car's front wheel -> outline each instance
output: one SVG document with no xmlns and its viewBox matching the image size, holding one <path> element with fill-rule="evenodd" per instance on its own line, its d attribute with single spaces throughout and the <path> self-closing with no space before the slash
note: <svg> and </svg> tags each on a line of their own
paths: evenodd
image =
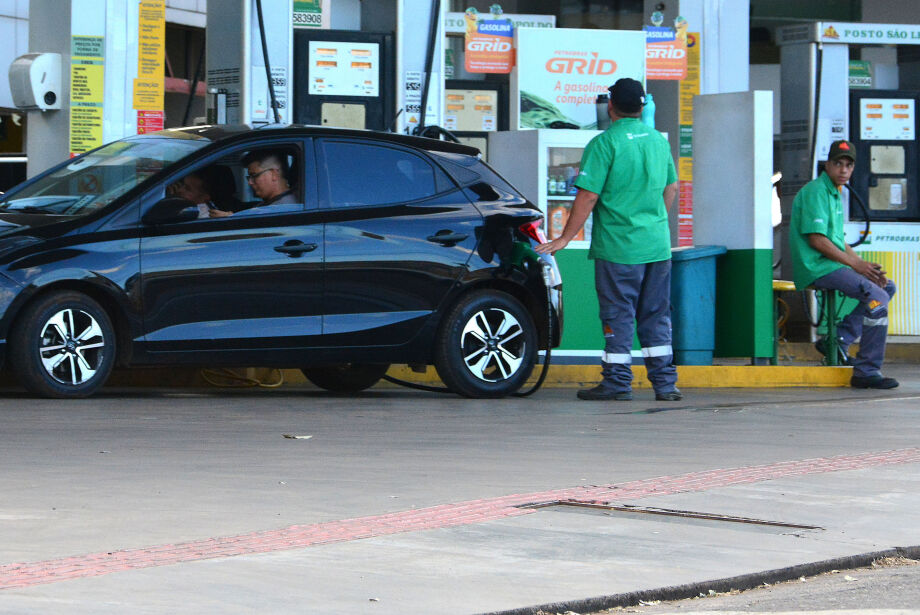
<svg viewBox="0 0 920 615">
<path fill-rule="evenodd" d="M 537 336 L 533 319 L 520 302 L 506 293 L 495 291 L 477 291 L 461 299 L 448 314 L 440 333 L 436 355 L 436 366 L 439 376 L 452 391 L 468 397 L 502 397 L 517 391 L 521 388 L 532 371 L 536 357 Z"/>
<path fill-rule="evenodd" d="M 85 294 L 74 292 L 56 292 L 27 307 L 10 336 L 10 363 L 21 384 L 32 393 L 45 397 L 64 398 L 88 397 L 105 383 L 113 367 L 115 351 L 115 335 L 109 316 L 99 304 Z"/>
<path fill-rule="evenodd" d="M 340 393 L 353 393 L 362 391 L 375 385 L 387 372 L 390 364 L 365 364 L 347 363 L 337 365 L 305 368 L 301 370 L 306 378 L 315 385 L 331 392 Z"/>
</svg>

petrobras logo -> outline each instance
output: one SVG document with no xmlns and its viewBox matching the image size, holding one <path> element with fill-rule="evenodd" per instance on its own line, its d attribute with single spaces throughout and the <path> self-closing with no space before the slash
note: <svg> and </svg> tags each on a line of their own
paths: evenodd
<svg viewBox="0 0 920 615">
<path fill-rule="evenodd" d="M 660 47 L 647 47 L 646 52 L 647 59 L 668 59 L 679 60 L 684 59 L 687 55 L 686 49 L 679 47 L 664 46 Z"/>
<path fill-rule="evenodd" d="M 511 42 L 502 40 L 472 40 L 467 43 L 466 47 L 467 51 L 498 52 L 507 52 L 511 50 L 512 46 Z"/>
<path fill-rule="evenodd" d="M 553 73 L 600 75 L 610 75 L 616 72 L 617 68 L 617 64 L 614 60 L 606 59 L 600 59 L 598 53 L 592 51 L 590 59 L 581 57 L 570 57 L 556 56 L 551 58 L 546 62 L 545 67 L 548 72 Z"/>
</svg>

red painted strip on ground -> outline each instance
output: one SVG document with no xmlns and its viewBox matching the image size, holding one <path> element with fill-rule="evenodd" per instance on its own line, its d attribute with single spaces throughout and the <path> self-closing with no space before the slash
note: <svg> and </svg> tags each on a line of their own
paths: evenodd
<svg viewBox="0 0 920 615">
<path fill-rule="evenodd" d="M 90 554 L 40 561 L 0 565 L 0 589 L 22 588 L 42 584 L 186 562 L 296 549 L 408 532 L 452 527 L 502 519 L 532 513 L 533 509 L 518 508 L 523 505 L 555 501 L 566 501 L 604 504 L 646 497 L 700 491 L 798 476 L 869 468 L 877 466 L 920 462 L 920 447 L 869 454 L 810 459 L 730 469 L 721 469 L 640 480 L 617 484 L 578 487 L 448 504 L 421 509 L 271 530 L 165 545 Z"/>
</svg>

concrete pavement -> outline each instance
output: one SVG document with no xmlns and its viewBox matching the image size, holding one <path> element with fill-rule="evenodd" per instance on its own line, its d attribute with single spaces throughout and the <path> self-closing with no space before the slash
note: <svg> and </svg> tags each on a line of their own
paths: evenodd
<svg viewBox="0 0 920 615">
<path fill-rule="evenodd" d="M 920 544 L 920 380 L 913 365 L 888 368 L 902 388 L 883 392 L 819 389 L 687 390 L 683 403 L 653 402 L 650 391 L 638 391 L 635 402 L 577 402 L 571 389 L 545 389 L 532 398 L 482 402 L 398 389 L 379 389 L 358 397 L 336 397 L 299 387 L 262 391 L 108 389 L 95 399 L 70 402 L 27 399 L 11 389 L 0 393 L 0 594 L 0 613 L 436 613 L 535 612 L 538 604 L 580 608 L 592 598 L 703 582 Z M 558 501 L 642 508 L 643 512 L 568 506 L 531 507 Z M 646 508 L 712 513 L 712 518 L 650 515 Z M 739 522 L 728 517 L 790 524 L 797 527 Z"/>
</svg>

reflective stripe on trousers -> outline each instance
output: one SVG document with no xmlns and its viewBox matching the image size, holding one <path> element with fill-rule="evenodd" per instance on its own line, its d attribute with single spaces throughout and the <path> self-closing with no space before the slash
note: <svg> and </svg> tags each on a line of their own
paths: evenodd
<svg viewBox="0 0 920 615">
<path fill-rule="evenodd" d="M 675 389 L 677 374 L 672 358 L 670 308 L 670 260 L 636 265 L 623 265 L 595 259 L 595 280 L 600 309 L 600 317 L 606 346 L 602 357 L 602 372 L 605 386 L 617 391 L 631 391 L 632 373 L 630 366 L 632 362 L 631 350 L 635 331 L 639 339 L 649 378 L 656 392 L 669 392 Z"/>
<path fill-rule="evenodd" d="M 647 358 L 652 357 L 661 357 L 673 355 L 672 345 L 664 345 L 662 346 L 658 346 L 642 348 L 642 355 Z"/>
</svg>

